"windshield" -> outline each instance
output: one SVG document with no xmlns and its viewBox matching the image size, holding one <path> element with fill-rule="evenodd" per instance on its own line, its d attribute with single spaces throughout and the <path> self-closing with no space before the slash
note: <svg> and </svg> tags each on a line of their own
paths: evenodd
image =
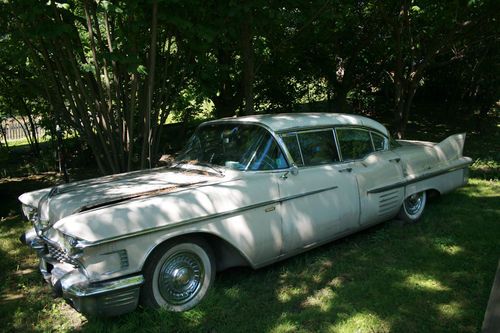
<svg viewBox="0 0 500 333">
<path fill-rule="evenodd" d="M 228 124 L 214 124 L 204 125 L 198 128 L 194 134 L 189 140 L 185 148 L 177 158 L 177 163 L 207 164 L 226 167 L 237 170 L 270 170 L 287 168 L 288 164 L 280 148 L 270 133 L 265 129 L 259 126 L 246 124 Z"/>
</svg>

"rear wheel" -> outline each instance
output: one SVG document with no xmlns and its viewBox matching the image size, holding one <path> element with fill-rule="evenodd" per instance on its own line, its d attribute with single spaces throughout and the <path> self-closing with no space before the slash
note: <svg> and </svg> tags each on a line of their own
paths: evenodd
<svg viewBox="0 0 500 333">
<path fill-rule="evenodd" d="M 425 190 L 411 195 L 405 199 L 401 208 L 397 216 L 402 220 L 406 222 L 414 222 L 418 221 L 423 213 L 425 207 L 427 196 Z"/>
<path fill-rule="evenodd" d="M 203 299 L 214 280 L 215 274 L 215 266 L 212 251 L 206 243 L 200 240 L 192 241 L 184 240 L 173 243 L 162 245 L 150 256 L 144 270 L 145 281 L 141 295 L 142 303 L 147 306 L 164 308 L 168 310 L 177 312 L 191 309 L 195 306 Z"/>
</svg>

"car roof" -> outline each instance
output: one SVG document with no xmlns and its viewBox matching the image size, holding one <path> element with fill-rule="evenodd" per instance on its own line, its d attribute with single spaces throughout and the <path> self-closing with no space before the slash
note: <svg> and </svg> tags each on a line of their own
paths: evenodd
<svg viewBox="0 0 500 333">
<path fill-rule="evenodd" d="M 362 116 L 350 114 L 332 113 L 281 113 L 279 114 L 266 114 L 236 117 L 232 117 L 209 121 L 208 124 L 229 122 L 246 123 L 256 123 L 264 125 L 275 132 L 283 132 L 293 130 L 299 130 L 303 128 L 326 127 L 330 126 L 347 125 L 362 126 L 372 128 L 388 136 L 388 131 L 382 124 L 372 119 Z"/>
</svg>

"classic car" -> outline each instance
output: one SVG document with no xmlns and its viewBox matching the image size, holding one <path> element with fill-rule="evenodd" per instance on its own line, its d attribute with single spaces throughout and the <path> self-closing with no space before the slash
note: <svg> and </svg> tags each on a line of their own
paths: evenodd
<svg viewBox="0 0 500 333">
<path fill-rule="evenodd" d="M 302 113 L 249 116 L 208 121 L 199 126 L 171 166 L 107 176 L 66 184 L 23 194 L 19 197 L 24 214 L 34 225 L 20 239 L 39 254 L 41 275 L 77 310 L 88 315 L 117 315 L 134 310 L 139 304 L 179 311 L 190 309 L 203 299 L 214 280 L 215 273 L 229 267 L 246 265 L 259 268 L 395 217 L 411 222 L 418 220 L 424 211 L 428 192 L 445 193 L 467 183 L 470 158 L 462 156 L 465 134 L 452 135 L 440 143 L 391 139 L 386 128 L 378 122 L 362 116 L 343 114 Z"/>
</svg>

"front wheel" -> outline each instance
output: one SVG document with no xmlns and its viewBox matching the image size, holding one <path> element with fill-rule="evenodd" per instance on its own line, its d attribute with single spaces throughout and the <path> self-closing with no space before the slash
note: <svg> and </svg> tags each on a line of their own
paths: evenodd
<svg viewBox="0 0 500 333">
<path fill-rule="evenodd" d="M 145 281 L 141 295 L 142 303 L 147 306 L 164 308 L 168 310 L 178 312 L 188 310 L 194 307 L 203 299 L 214 280 L 215 274 L 215 265 L 212 252 L 207 243 L 201 241 L 185 241 L 162 245 L 157 249 L 153 253 L 144 268 Z"/>
<path fill-rule="evenodd" d="M 426 192 L 422 191 L 411 195 L 405 199 L 401 208 L 397 216 L 402 220 L 406 222 L 417 222 L 423 213 L 425 207 L 426 201 Z"/>
</svg>

